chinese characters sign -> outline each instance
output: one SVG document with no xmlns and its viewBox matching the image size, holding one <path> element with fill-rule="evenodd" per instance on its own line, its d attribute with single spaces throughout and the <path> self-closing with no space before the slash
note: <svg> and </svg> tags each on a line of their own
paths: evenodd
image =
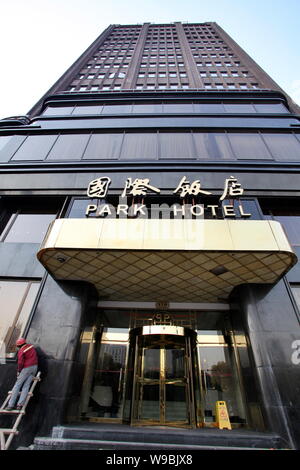
<svg viewBox="0 0 300 470">
<path fill-rule="evenodd" d="M 122 203 L 117 205 L 116 212 L 116 216 L 129 216 L 129 209 L 131 212 L 131 216 L 146 216 L 147 209 L 143 199 L 150 194 L 160 194 L 160 189 L 152 184 L 151 185 L 150 178 L 135 178 L 128 177 L 124 183 L 123 189 L 120 195 Z M 183 176 L 172 193 L 178 196 L 183 203 L 179 207 L 175 205 L 172 210 L 174 215 L 181 214 L 184 218 L 189 207 L 190 216 L 204 216 L 204 205 L 196 202 L 195 201 L 205 196 L 216 196 L 214 193 L 203 188 L 199 179 L 193 181 L 189 181 L 186 176 Z M 252 215 L 245 212 L 242 205 L 239 201 L 239 197 L 243 195 L 244 191 L 243 187 L 234 176 L 231 176 L 224 181 L 222 193 L 219 197 L 219 203 L 222 203 L 223 216 L 228 217 L 236 217 L 234 203 L 235 199 L 239 202 L 237 208 L 239 217 L 249 217 Z M 104 200 L 108 195 L 111 179 L 105 175 L 90 182 L 88 186 L 87 192 L 88 198 Z M 100 205 L 92 204 L 88 205 L 86 212 L 86 216 L 92 215 L 101 216 L 111 216 L 112 212 L 108 203 Z M 220 205 L 207 205 L 212 217 L 217 217 L 217 212 Z M 130 207 L 123 203 L 124 198 L 132 198 L 132 203 Z"/>
<path fill-rule="evenodd" d="M 144 196 L 149 192 L 160 193 L 160 189 L 150 184 L 150 178 L 135 178 L 137 179 L 127 178 L 121 197 L 132 196 Z M 179 194 L 180 198 L 184 198 L 188 196 L 211 195 L 211 192 L 201 189 L 201 185 L 200 180 L 196 180 L 190 183 L 185 175 L 180 181 L 177 187 L 173 192 L 175 194 Z M 107 196 L 108 190 L 111 180 L 109 177 L 104 176 L 90 182 L 88 187 L 87 194 L 89 198 L 99 198 L 103 199 Z M 238 196 L 242 196 L 244 191 L 240 184 L 234 176 L 231 176 L 225 180 L 223 192 L 219 200 L 230 199 Z"/>
</svg>

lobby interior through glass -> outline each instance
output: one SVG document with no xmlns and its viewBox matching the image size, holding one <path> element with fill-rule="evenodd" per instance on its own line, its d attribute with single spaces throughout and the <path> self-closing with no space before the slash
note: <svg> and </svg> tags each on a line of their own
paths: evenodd
<svg viewBox="0 0 300 470">
<path fill-rule="evenodd" d="M 80 420 L 96 422 L 120 422 L 138 426 L 145 425 L 183 427 L 214 427 L 216 420 L 215 409 L 216 401 L 225 400 L 233 427 L 248 427 L 247 411 L 244 398 L 243 384 L 239 366 L 238 351 L 241 347 L 246 349 L 246 342 L 240 334 L 238 347 L 231 327 L 230 312 L 226 311 L 154 310 L 117 310 L 110 309 L 99 312 L 96 323 L 84 329 L 81 337 L 80 360 L 84 369 L 84 374 L 80 404 Z"/>
</svg>

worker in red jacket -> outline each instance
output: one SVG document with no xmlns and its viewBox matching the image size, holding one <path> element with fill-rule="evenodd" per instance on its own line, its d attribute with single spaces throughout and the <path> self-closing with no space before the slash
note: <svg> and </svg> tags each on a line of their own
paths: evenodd
<svg viewBox="0 0 300 470">
<path fill-rule="evenodd" d="M 28 393 L 31 382 L 37 371 L 38 367 L 38 359 L 36 351 L 33 345 L 27 343 L 25 338 L 21 338 L 17 340 L 16 345 L 18 349 L 18 356 L 17 379 L 13 388 L 10 399 L 6 408 L 7 411 L 14 409 L 16 401 L 17 402 L 17 409 L 21 410 L 23 406 Z M 18 396 L 18 395 L 21 390 L 20 396 L 18 402 L 17 401 Z"/>
</svg>

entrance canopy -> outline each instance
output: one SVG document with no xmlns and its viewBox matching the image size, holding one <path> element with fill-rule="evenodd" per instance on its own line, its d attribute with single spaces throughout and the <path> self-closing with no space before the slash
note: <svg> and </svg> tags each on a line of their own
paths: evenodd
<svg viewBox="0 0 300 470">
<path fill-rule="evenodd" d="M 48 272 L 57 280 L 84 281 L 92 283 L 97 289 L 102 300 L 134 301 L 213 302 L 225 301 L 235 286 L 247 283 L 275 283 L 296 263 L 297 259 L 279 222 L 267 220 L 199 220 L 109 219 L 91 218 L 89 219 L 57 219 L 51 225 L 37 256 Z"/>
</svg>

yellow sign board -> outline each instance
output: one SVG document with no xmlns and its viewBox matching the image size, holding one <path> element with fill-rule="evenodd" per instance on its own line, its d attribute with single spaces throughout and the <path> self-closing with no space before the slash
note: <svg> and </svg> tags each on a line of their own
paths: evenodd
<svg viewBox="0 0 300 470">
<path fill-rule="evenodd" d="M 224 401 L 217 401 L 216 404 L 216 423 L 218 428 L 221 429 L 227 429 L 231 430 L 232 429 L 227 409 L 226 402 Z"/>
</svg>

